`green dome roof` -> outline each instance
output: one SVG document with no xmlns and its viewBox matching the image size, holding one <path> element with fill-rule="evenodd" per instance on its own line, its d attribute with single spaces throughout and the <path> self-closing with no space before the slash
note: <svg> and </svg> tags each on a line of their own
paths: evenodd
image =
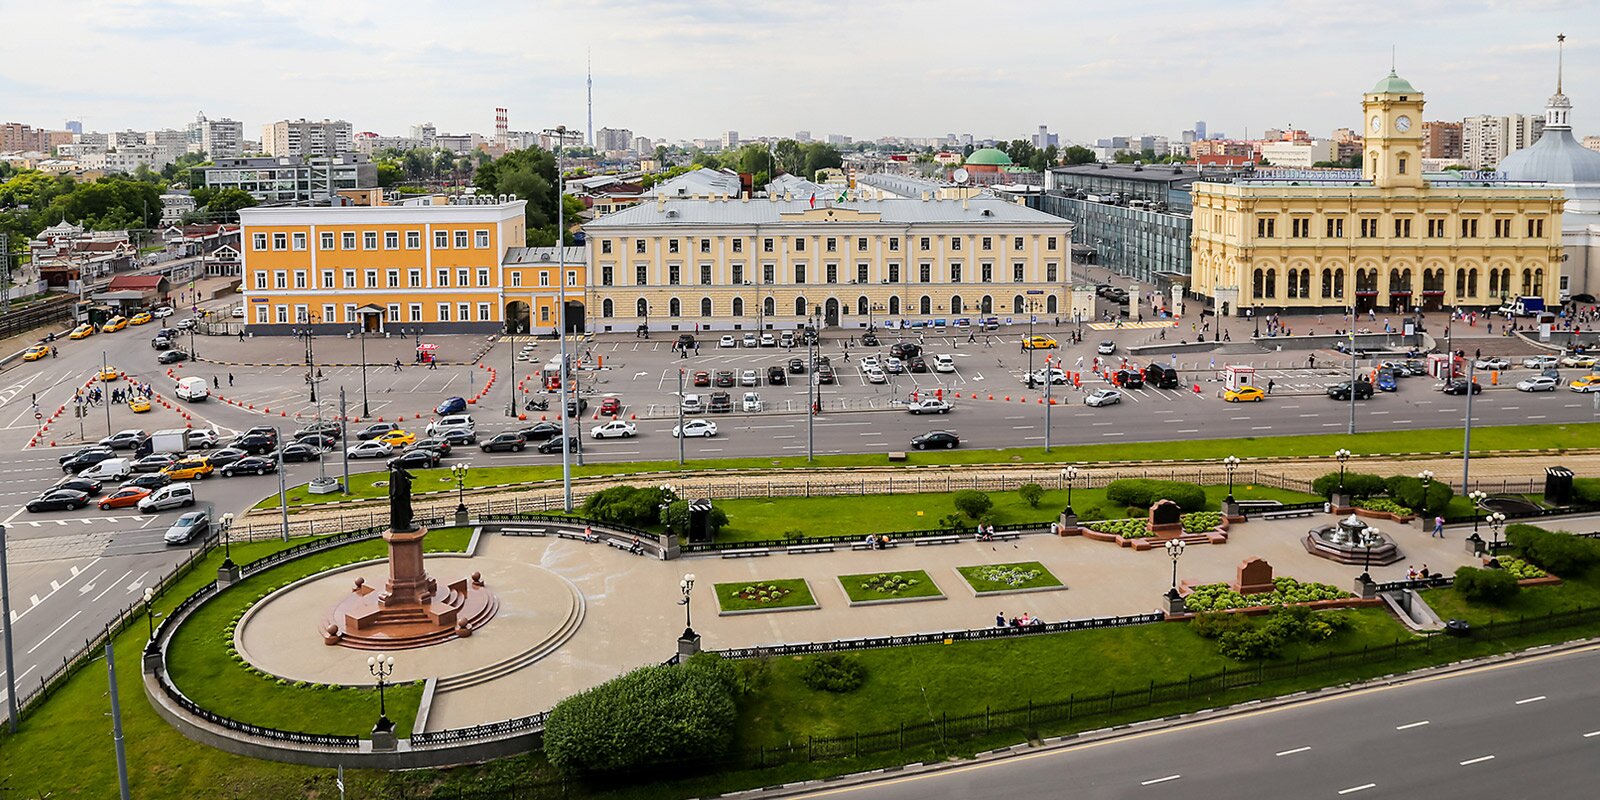
<svg viewBox="0 0 1600 800">
<path fill-rule="evenodd" d="M 1406 80 L 1397 76 L 1392 69 L 1388 76 L 1378 82 L 1368 94 L 1413 94 L 1418 91 Z"/>
<path fill-rule="evenodd" d="M 1006 166 L 1011 165 L 1012 161 L 1003 151 L 993 148 L 984 148 L 976 150 L 964 160 L 966 165 Z"/>
</svg>

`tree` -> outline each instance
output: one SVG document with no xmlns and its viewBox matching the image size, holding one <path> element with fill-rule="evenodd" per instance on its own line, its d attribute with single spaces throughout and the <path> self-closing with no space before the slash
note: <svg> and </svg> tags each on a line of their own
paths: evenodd
<svg viewBox="0 0 1600 800">
<path fill-rule="evenodd" d="M 211 193 L 204 206 L 208 223 L 229 223 L 238 221 L 238 210 L 258 205 L 259 201 L 252 195 L 240 189 L 229 187 Z"/>
<path fill-rule="evenodd" d="M 1097 160 L 1093 151 L 1088 148 L 1076 145 L 1066 147 L 1062 154 L 1065 164 L 1073 165 L 1093 163 Z"/>
<path fill-rule="evenodd" d="M 667 167 L 668 149 L 663 145 L 658 145 L 655 149 L 655 159 L 661 167 Z"/>
<path fill-rule="evenodd" d="M 377 181 L 380 187 L 388 188 L 396 185 L 401 181 L 403 174 L 403 168 L 401 164 L 393 161 L 381 161 L 376 164 Z"/>
<path fill-rule="evenodd" d="M 1044 493 L 1043 487 L 1036 483 L 1028 483 L 1018 487 L 1018 491 L 1020 497 L 1032 508 L 1037 508 L 1042 500 Z"/>
<path fill-rule="evenodd" d="M 526 201 L 526 242 L 528 246 L 550 246 L 556 242 L 556 163 L 554 154 L 541 148 L 534 147 L 511 152 L 478 167 L 473 181 L 481 192 L 488 194 L 515 194 Z M 565 206 L 568 223 L 576 222 L 577 216 L 583 209 L 581 201 L 568 195 Z M 570 232 L 564 239 L 569 243 L 573 240 Z"/>
<path fill-rule="evenodd" d="M 552 765 L 566 774 L 619 773 L 644 767 L 670 767 L 685 763 L 692 764 L 724 755 L 732 743 L 737 715 L 735 688 L 737 680 L 733 666 L 716 655 L 701 652 L 679 665 L 649 665 L 562 700 L 548 716 L 543 737 L 543 750 Z"/>
<path fill-rule="evenodd" d="M 952 500 L 955 508 L 973 519 L 977 519 L 989 511 L 993 505 L 992 499 L 985 493 L 973 490 L 964 490 L 956 493 Z"/>
<path fill-rule="evenodd" d="M 824 169 L 837 169 L 842 167 L 843 163 L 842 154 L 834 147 L 825 143 L 813 142 L 803 146 L 804 158 L 804 165 L 802 171 L 805 176 L 816 179 L 817 173 Z"/>
</svg>

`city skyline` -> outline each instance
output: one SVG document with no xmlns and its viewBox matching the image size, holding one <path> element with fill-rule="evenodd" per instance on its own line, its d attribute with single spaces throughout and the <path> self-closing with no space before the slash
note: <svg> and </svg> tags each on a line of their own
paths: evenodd
<svg viewBox="0 0 1600 800">
<path fill-rule="evenodd" d="M 623 2 L 594 8 L 565 2 L 533 11 L 482 0 L 448 4 L 429 2 L 319 4 L 296 0 L 267 7 L 179 0 L 93 0 L 66 4 L 78 21 L 73 50 L 56 37 L 14 37 L 0 79 L 6 119 L 54 129 L 70 118 L 98 131 L 179 127 L 198 113 L 241 120 L 248 135 L 279 119 L 346 119 L 359 131 L 402 136 L 410 125 L 431 120 L 442 133 L 492 132 L 495 107 L 509 107 L 512 130 L 585 126 L 586 54 L 593 51 L 595 125 L 673 141 L 717 137 L 732 128 L 747 137 L 842 134 L 861 139 L 971 133 L 980 138 L 1028 138 L 1042 121 L 1066 141 L 1084 144 L 1112 134 L 1151 133 L 1176 138 L 1198 118 L 1232 138 L 1290 126 L 1321 134 L 1360 122 L 1351 99 L 1387 72 L 1393 45 L 1399 71 L 1428 96 L 1427 119 L 1457 120 L 1473 114 L 1537 114 L 1555 88 L 1555 33 L 1567 32 L 1567 92 L 1575 99 L 1574 126 L 1581 134 L 1600 129 L 1600 89 L 1584 79 L 1600 71 L 1600 32 L 1585 24 L 1583 4 L 1569 0 L 1526 3 L 1359 2 L 1337 8 L 1241 2 L 1196 21 L 1176 3 L 1155 2 L 1138 11 L 1040 8 L 1031 16 L 993 20 L 1004 36 L 948 46 L 976 12 L 956 3 L 794 6 L 738 3 Z M 59 5 L 8 8 L 13 30 L 43 29 L 64 12 Z M 1294 20 L 1294 27 L 1272 38 L 1243 32 L 1237 21 L 1262 13 Z M 139 44 L 169 52 L 116 67 Z M 438 25 L 440 15 L 495 24 Z M 1018 59 L 1043 47 L 1057 57 Z M 1282 80 L 1287 58 L 1297 79 Z"/>
</svg>

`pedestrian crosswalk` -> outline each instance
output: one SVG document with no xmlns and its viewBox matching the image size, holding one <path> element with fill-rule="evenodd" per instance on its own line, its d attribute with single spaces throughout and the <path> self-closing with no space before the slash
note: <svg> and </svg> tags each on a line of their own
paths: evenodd
<svg viewBox="0 0 1600 800">
<path fill-rule="evenodd" d="M 1159 321 L 1109 322 L 1096 322 L 1087 324 L 1090 329 L 1098 331 L 1125 330 L 1170 328 L 1177 324 L 1175 320 L 1157 320 Z"/>
</svg>

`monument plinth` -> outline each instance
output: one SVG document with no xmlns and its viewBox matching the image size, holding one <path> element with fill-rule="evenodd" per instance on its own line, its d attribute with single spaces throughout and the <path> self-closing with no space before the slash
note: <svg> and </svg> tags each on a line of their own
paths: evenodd
<svg viewBox="0 0 1600 800">
<path fill-rule="evenodd" d="M 410 501 L 411 476 L 401 467 L 392 467 L 390 484 L 391 528 L 382 535 L 388 547 L 389 576 L 381 592 L 367 585 L 364 578 L 356 578 L 352 592 L 333 607 L 323 621 L 320 632 L 325 644 L 368 650 L 390 650 L 420 647 L 467 636 L 493 618 L 499 606 L 495 595 L 485 587 L 478 573 L 448 584 L 444 593 L 439 593 L 437 581 L 425 572 L 423 543 L 427 529 L 414 524 Z"/>
</svg>

